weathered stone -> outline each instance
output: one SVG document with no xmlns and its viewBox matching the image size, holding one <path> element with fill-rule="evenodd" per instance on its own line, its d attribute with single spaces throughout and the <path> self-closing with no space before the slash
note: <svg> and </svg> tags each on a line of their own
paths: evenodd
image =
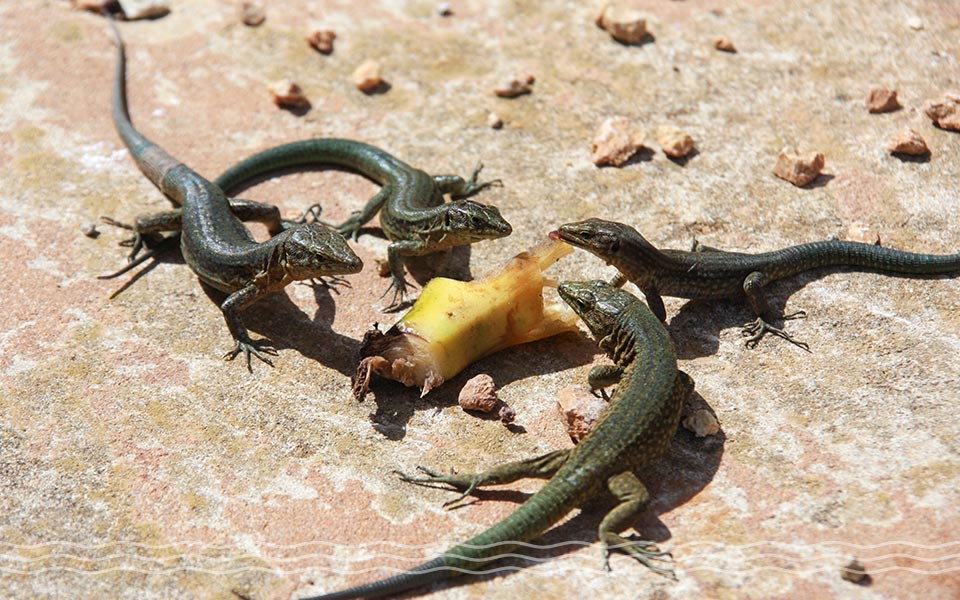
<svg viewBox="0 0 960 600">
<path fill-rule="evenodd" d="M 631 158 L 643 145 L 645 133 L 642 129 L 625 117 L 610 117 L 603 121 L 595 136 L 592 145 L 592 159 L 595 165 L 600 166 L 604 165 L 621 166 Z"/>
<path fill-rule="evenodd" d="M 773 170 L 775 175 L 790 182 L 796 186 L 801 187 L 813 181 L 820 173 L 825 165 L 825 159 L 823 154 L 819 152 L 810 152 L 801 156 L 796 149 L 785 148 L 779 153 L 777 162 Z"/>
</svg>

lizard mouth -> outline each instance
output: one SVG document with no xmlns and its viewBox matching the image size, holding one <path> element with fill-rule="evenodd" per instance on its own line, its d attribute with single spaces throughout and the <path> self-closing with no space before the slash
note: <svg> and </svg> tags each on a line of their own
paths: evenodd
<svg viewBox="0 0 960 600">
<path fill-rule="evenodd" d="M 562 238 L 561 233 L 557 230 L 553 230 L 555 231 L 551 231 L 548 235 L 550 239 L 554 241 L 558 241 L 562 240 Z"/>
</svg>

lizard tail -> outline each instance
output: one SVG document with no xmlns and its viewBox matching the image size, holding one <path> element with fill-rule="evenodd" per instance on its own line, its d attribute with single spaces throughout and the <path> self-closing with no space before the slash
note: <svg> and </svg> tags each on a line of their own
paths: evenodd
<svg viewBox="0 0 960 600">
<path fill-rule="evenodd" d="M 303 599 L 304 600 L 346 600 L 360 598 L 375 598 L 400 593 L 418 587 L 430 584 L 448 578 L 453 572 L 442 557 L 438 557 L 411 570 L 388 578 L 363 585 L 331 593 Z"/>
</svg>

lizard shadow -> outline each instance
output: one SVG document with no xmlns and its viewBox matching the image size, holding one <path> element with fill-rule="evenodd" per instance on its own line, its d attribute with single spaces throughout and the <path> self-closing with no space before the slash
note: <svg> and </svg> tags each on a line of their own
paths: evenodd
<svg viewBox="0 0 960 600">
<path fill-rule="evenodd" d="M 348 377 L 352 376 L 356 368 L 355 358 L 359 353 L 360 341 L 335 332 L 331 327 L 336 313 L 335 298 L 338 292 L 315 285 L 313 290 L 317 308 L 312 318 L 308 315 L 283 292 L 273 293 L 242 311 L 245 326 L 251 331 L 270 340 L 270 344 L 278 350 L 291 349 L 298 351 L 303 356 L 335 370 Z M 205 294 L 218 306 L 227 297 L 224 293 L 202 283 Z"/>
<path fill-rule="evenodd" d="M 739 330 L 743 325 L 756 319 L 745 300 L 731 299 L 713 300 L 691 300 L 686 302 L 669 321 L 668 329 L 676 345 L 678 359 L 689 360 L 715 354 L 719 351 L 721 331 L 731 328 Z M 765 288 L 766 298 L 771 314 L 778 317 L 768 322 L 777 327 L 784 327 L 784 322 L 781 316 L 785 314 L 787 302 L 792 295 L 814 280 L 827 274 L 815 275 L 804 273 L 787 279 L 773 282 Z M 759 344 L 769 343 L 775 336 L 769 333 Z M 778 340 L 785 343 L 790 343 L 785 340 Z"/>
<path fill-rule="evenodd" d="M 377 410 L 369 416 L 374 428 L 388 439 L 398 441 L 404 438 L 406 424 L 417 410 L 429 409 L 439 412 L 448 407 L 457 405 L 459 392 L 467 380 L 481 373 L 493 374 L 497 389 L 520 379 L 562 371 L 571 368 L 590 364 L 598 351 L 595 342 L 587 340 L 579 334 L 564 333 L 547 339 L 511 347 L 476 361 L 441 386 L 432 390 L 427 398 L 418 398 L 419 390 L 402 387 L 398 382 L 376 377 L 371 381 L 370 390 L 374 392 Z M 526 433 L 519 423 L 508 426 L 513 433 Z M 497 418 L 493 414 L 482 416 L 487 419 Z"/>
<path fill-rule="evenodd" d="M 663 455 L 637 471 L 638 475 L 650 492 L 651 502 L 649 509 L 635 519 L 632 524 L 638 535 L 633 538 L 661 544 L 671 538 L 671 533 L 658 517 L 688 502 L 703 490 L 714 479 L 722 459 L 726 436 L 722 430 L 714 435 L 701 438 L 681 427 Z M 600 489 L 576 516 L 553 528 L 532 542 L 537 548 L 520 547 L 512 552 L 516 557 L 497 562 L 495 572 L 473 577 L 472 580 L 488 580 L 506 576 L 525 567 L 566 556 L 597 542 L 597 529 L 605 514 L 616 505 L 614 499 L 605 489 Z M 507 490 L 477 490 L 472 495 L 474 500 L 457 508 L 464 508 L 475 502 L 504 501 L 521 504 L 533 494 Z M 614 568 L 625 569 L 638 568 L 644 572 L 643 566 L 629 564 L 633 560 L 623 556 L 618 560 L 614 551 L 611 561 Z M 686 407 L 709 407 L 699 393 L 695 392 Z M 597 555 L 595 571 L 602 572 L 602 559 Z M 459 584 L 455 579 L 440 588 L 454 587 Z M 588 562 L 585 568 L 595 568 Z"/>
<path fill-rule="evenodd" d="M 719 332 L 728 328 L 739 328 L 755 318 L 745 300 L 732 299 L 715 301 L 697 300 L 687 301 L 669 321 L 668 327 L 677 347 L 678 358 L 687 360 L 714 354 L 719 350 Z M 830 266 L 806 271 L 768 284 L 764 289 L 771 314 L 778 316 L 771 323 L 779 328 L 785 324 L 781 317 L 784 313 L 805 310 L 809 318 L 817 315 L 803 306 L 793 306 L 787 312 L 786 306 L 791 296 L 813 282 L 833 274 L 848 273 L 866 273 L 880 276 L 924 280 L 947 279 L 951 275 L 886 273 L 863 268 L 854 269 L 846 266 Z M 787 332 L 805 342 L 802 330 L 803 319 L 788 320 Z M 783 340 L 777 340 L 775 335 L 767 335 L 759 344 L 779 342 L 790 343 Z"/>
</svg>

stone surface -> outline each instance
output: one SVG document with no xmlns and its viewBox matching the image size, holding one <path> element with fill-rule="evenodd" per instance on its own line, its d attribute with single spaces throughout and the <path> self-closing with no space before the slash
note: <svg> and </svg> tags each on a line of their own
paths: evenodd
<svg viewBox="0 0 960 600">
<path fill-rule="evenodd" d="M 107 297 L 125 281 L 95 279 L 125 264 L 124 232 L 104 226 L 98 239 L 85 238 L 80 226 L 105 214 L 124 221 L 171 206 L 133 165 L 109 118 L 114 49 L 104 20 L 59 0 L 0 2 L 0 522 L 0 589 L 6 597 L 229 599 L 285 600 L 371 580 L 439 552 L 507 516 L 541 481 L 525 481 L 498 488 L 458 511 L 442 510 L 451 493 L 404 485 L 391 470 L 471 470 L 571 446 L 554 401 L 560 388 L 584 383 L 591 364 L 603 360 L 595 342 L 571 334 L 491 355 L 426 398 L 391 381 L 377 383 L 366 403 L 352 401 L 349 382 L 360 337 L 373 322 L 393 323 L 377 309 L 386 284 L 372 268 L 387 244 L 367 232 L 351 244 L 369 266 L 336 295 L 296 284 L 245 311 L 246 324 L 281 348 L 274 369 L 220 360 L 231 344 L 219 309 L 174 254 L 112 300 Z M 609 44 L 591 21 L 593 8 L 551 0 L 534 3 L 457 2 L 455 18 L 436 18 L 433 2 L 372 2 L 359 9 L 326 0 L 271 2 L 269 19 L 257 29 L 240 24 L 234 2 L 179 0 L 166 18 L 120 25 L 129 47 L 131 116 L 145 134 L 202 174 L 214 177 L 236 161 L 270 146 L 313 136 L 340 136 L 375 143 L 429 173 L 466 175 L 482 159 L 484 176 L 505 182 L 478 198 L 498 205 L 515 230 L 507 239 L 476 244 L 469 253 L 472 274 L 484 275 L 561 223 L 596 216 L 632 223 L 655 245 L 688 249 L 691 237 L 724 249 L 758 252 L 844 233 L 851 223 L 867 223 L 889 247 L 940 253 L 960 250 L 960 134 L 937 128 L 912 108 L 878 117 L 863 109 L 864 91 L 875 82 L 895 81 L 907 108 L 956 87 L 960 8 L 954 0 L 912 0 L 884 11 L 868 0 L 741 1 L 722 5 L 704 0 L 629 2 L 662 22 L 655 44 Z M 745 350 L 737 327 L 752 317 L 746 305 L 664 299 L 682 367 L 723 424 L 723 434 L 698 439 L 681 429 L 664 457 L 638 473 L 651 491 L 651 512 L 633 523 L 640 535 L 673 552 L 679 581 L 671 582 L 616 554 L 604 572 L 595 531 L 610 500 L 602 497 L 539 539 L 554 546 L 498 575 L 424 591 L 424 597 L 448 600 L 585 597 L 678 599 L 955 598 L 960 578 L 960 424 L 955 417 L 960 383 L 960 279 L 899 278 L 837 270 L 806 274 L 768 286 L 773 305 L 809 313 L 786 328 L 812 346 L 809 354 L 777 338 Z M 659 153 L 620 169 L 594 169 L 588 145 L 599 123 L 612 113 L 655 124 L 668 121 L 696 136 L 699 155 L 682 167 Z M 324 220 L 343 221 L 379 189 L 358 176 L 321 169 L 264 181 L 241 197 L 278 203 L 289 217 L 320 201 Z M 479 372 L 489 372 L 519 416 L 513 428 L 464 415 L 455 400 L 460 384 Z M 770 177 L 771 158 L 785 145 L 819 149 L 831 159 L 829 184 L 797 188 Z M 349 77 L 354 67 L 368 57 L 390 57 L 390 94 L 358 94 Z M 914 127 L 937 152 L 926 162 L 890 160 L 884 145 L 900 127 Z M 264 86 L 285 76 L 300 83 L 316 108 L 301 116 L 277 110 Z M 537 93 L 515 102 L 491 96 L 491 76 L 502 69 L 536 72 Z M 609 277 L 613 271 L 588 253 L 576 252 L 555 266 L 557 279 Z M 336 54 L 323 58 L 303 42 L 304 25 L 315 21 L 340 33 Z M 842 580 L 838 571 L 856 555 L 873 578 L 868 588 Z M 732 60 L 705 43 L 718 30 L 747 47 Z M 493 110 L 509 125 L 495 132 L 485 122 Z M 927 25 L 918 32 L 904 25 L 914 13 Z"/>
<path fill-rule="evenodd" d="M 561 389 L 557 395 L 557 404 L 563 423 L 572 442 L 577 443 L 591 432 L 608 406 L 607 402 L 601 398 L 590 393 L 585 386 L 573 385 Z"/>
</svg>

